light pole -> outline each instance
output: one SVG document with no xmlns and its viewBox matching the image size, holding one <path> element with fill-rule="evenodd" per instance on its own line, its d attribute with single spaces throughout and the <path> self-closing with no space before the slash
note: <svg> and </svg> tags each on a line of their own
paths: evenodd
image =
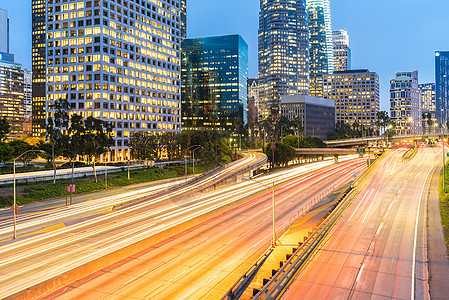
<svg viewBox="0 0 449 300">
<path fill-rule="evenodd" d="M 283 134 L 283 130 L 284 126 L 288 126 L 288 124 L 283 124 L 281 127 L 281 142 L 283 139 L 284 135 Z"/>
<path fill-rule="evenodd" d="M 273 180 L 272 187 L 272 192 L 271 190 L 272 198 L 272 247 L 275 247 L 277 239 L 275 229 L 275 183 Z M 269 193 L 270 191 L 270 190 L 268 186 L 252 178 L 244 178 L 241 180 L 248 181 L 253 181 L 264 187 Z"/>
<path fill-rule="evenodd" d="M 185 177 L 187 177 L 187 151 L 192 148 L 197 147 L 203 147 L 200 145 L 192 145 L 190 146 L 184 150 L 185 166 Z"/>
<path fill-rule="evenodd" d="M 16 200 L 16 160 L 20 158 L 24 155 L 31 152 L 45 152 L 42 150 L 28 150 L 17 157 L 13 159 L 13 210 L 13 239 L 16 239 L 16 205 L 17 207 Z"/>
<path fill-rule="evenodd" d="M 193 156 L 193 174 L 195 174 L 195 168 L 194 170 L 195 166 L 195 159 L 194 155 L 195 151 L 201 148 L 203 148 L 201 145 L 200 146 L 192 150 Z"/>
</svg>

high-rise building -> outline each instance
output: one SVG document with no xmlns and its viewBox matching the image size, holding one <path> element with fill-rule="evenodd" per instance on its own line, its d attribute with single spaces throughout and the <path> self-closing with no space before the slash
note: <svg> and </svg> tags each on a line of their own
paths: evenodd
<svg viewBox="0 0 449 300">
<path fill-rule="evenodd" d="M 33 81 L 32 94 L 33 98 L 32 105 L 32 126 L 33 136 L 38 137 L 45 135 L 46 119 L 46 20 L 47 16 L 46 12 L 47 0 L 32 0 L 32 67 Z"/>
<path fill-rule="evenodd" d="M 247 80 L 248 92 L 248 122 L 251 123 L 255 123 L 259 118 L 259 113 L 263 111 L 264 109 L 260 100 L 259 82 L 258 78 L 251 78 Z"/>
<path fill-rule="evenodd" d="M 21 65 L 14 62 L 14 55 L 0 52 L 0 116 L 1 118 L 5 117 L 11 126 L 9 138 L 16 138 L 22 135 L 24 115 L 24 72 L 21 68 Z"/>
<path fill-rule="evenodd" d="M 309 36 L 308 21 L 306 7 L 306 0 L 260 0 L 260 7 L 258 43 L 259 78 L 260 92 L 260 99 L 265 105 L 265 110 L 261 113 L 265 118 L 270 114 L 272 108 L 278 110 L 281 96 L 287 95 L 308 94 L 309 90 Z"/>
<path fill-rule="evenodd" d="M 24 108 L 23 131 L 23 135 L 26 136 L 32 136 L 32 72 L 26 71 L 25 69 L 24 74 L 24 102 L 23 100 Z"/>
<path fill-rule="evenodd" d="M 182 123 L 183 129 L 216 128 L 222 130 L 233 130 L 237 117 L 243 123 L 247 124 L 247 88 L 248 66 L 248 45 L 240 35 L 228 35 L 202 38 L 185 39 L 182 44 Z"/>
<path fill-rule="evenodd" d="M 411 72 L 397 72 L 395 78 L 390 80 L 390 113 L 392 121 L 395 123 L 395 130 L 398 135 L 422 134 L 422 114 L 420 98 L 420 93 L 418 85 L 418 71 Z"/>
<path fill-rule="evenodd" d="M 436 111 L 436 98 L 435 87 L 435 83 L 427 83 L 423 84 L 419 84 L 419 88 L 421 96 L 421 106 L 423 111 L 431 113 L 433 117 L 434 116 Z"/>
<path fill-rule="evenodd" d="M 9 21 L 8 14 L 6 10 L 0 9 L 0 52 L 6 53 L 10 53 L 9 46 Z"/>
<path fill-rule="evenodd" d="M 179 132 L 181 123 L 180 116 L 180 47 L 181 40 L 180 25 L 180 1 L 78 1 L 74 2 L 33 0 L 33 83 L 37 84 L 33 91 L 33 118 L 39 122 L 34 125 L 36 134 L 44 134 L 46 118 L 52 115 L 53 104 L 62 99 L 68 100 L 73 111 L 85 117 L 92 116 L 112 123 L 113 129 L 114 144 L 105 160 L 125 160 L 128 156 L 128 140 L 135 131 L 148 131 L 155 134 L 165 132 Z"/>
<path fill-rule="evenodd" d="M 297 116 L 302 121 L 302 126 L 306 135 L 320 138 L 324 140 L 328 140 L 328 134 L 335 130 L 335 105 L 333 100 L 328 99 L 324 99 L 303 95 L 295 95 L 291 96 L 283 96 L 281 99 L 281 115 L 294 122 Z"/>
<path fill-rule="evenodd" d="M 369 128 L 374 129 L 376 120 L 376 116 L 380 109 L 379 77 L 377 73 L 368 71 L 369 70 L 350 70 L 343 72 L 334 72 L 334 74 L 328 74 L 316 75 L 312 93 L 316 97 L 331 99 L 335 101 L 336 115 L 336 122 L 341 122 L 349 125 L 353 128 L 355 124 L 364 128 Z"/>
<path fill-rule="evenodd" d="M 181 38 L 183 41 L 183 39 L 187 38 L 187 0 L 180 0 L 181 2 L 181 12 L 180 10 L 181 18 Z"/>
<path fill-rule="evenodd" d="M 435 63 L 436 95 L 436 117 L 439 123 L 446 126 L 449 119 L 449 51 L 435 51 Z"/>
<path fill-rule="evenodd" d="M 310 74 L 315 75 L 328 73 L 329 74 L 333 73 L 334 69 L 334 57 L 332 35 L 331 14 L 329 0 L 307 0 L 308 21 L 310 41 Z"/>
<path fill-rule="evenodd" d="M 346 30 L 342 29 L 338 30 L 333 30 L 333 42 L 334 64 L 334 71 L 346 71 L 351 69 L 351 49 L 349 43 L 349 36 Z"/>
</svg>

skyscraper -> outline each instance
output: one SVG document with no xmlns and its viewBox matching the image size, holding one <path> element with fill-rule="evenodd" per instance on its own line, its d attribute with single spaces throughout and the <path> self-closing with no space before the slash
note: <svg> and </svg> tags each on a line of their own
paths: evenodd
<svg viewBox="0 0 449 300">
<path fill-rule="evenodd" d="M 179 132 L 181 123 L 180 104 L 180 47 L 181 43 L 180 24 L 180 0 L 172 1 L 82 1 L 74 2 L 33 0 L 33 82 L 40 88 L 38 94 L 33 94 L 34 99 L 33 114 L 38 120 L 39 129 L 36 133 L 45 133 L 45 119 L 52 115 L 52 108 L 54 103 L 63 99 L 69 101 L 72 111 L 86 117 L 92 116 L 112 123 L 113 129 L 114 144 L 105 160 L 125 160 L 129 152 L 127 145 L 130 137 L 135 131 L 148 131 L 155 134 L 165 132 Z"/>
<path fill-rule="evenodd" d="M 9 53 L 9 21 L 8 14 L 6 10 L 0 9 L 0 52 L 7 53 Z"/>
<path fill-rule="evenodd" d="M 307 0 L 308 21 L 310 41 L 310 74 L 313 75 L 324 74 L 328 73 L 331 74 L 334 70 L 334 59 L 332 35 L 331 14 L 329 0 Z"/>
<path fill-rule="evenodd" d="M 419 88 L 421 95 L 421 104 L 423 112 L 427 112 L 432 114 L 433 118 L 435 116 L 436 108 L 436 104 L 435 83 L 426 83 L 424 84 L 419 84 Z"/>
<path fill-rule="evenodd" d="M 280 98 L 285 95 L 308 94 L 309 88 L 309 38 L 308 21 L 306 7 L 306 0 L 260 0 L 259 28 L 258 42 L 259 74 L 259 82 L 261 94 L 260 99 L 265 104 L 266 110 L 260 114 L 266 117 L 270 114 L 272 108 L 278 111 Z"/>
<path fill-rule="evenodd" d="M 242 122 L 247 124 L 247 88 L 248 66 L 248 45 L 240 35 L 228 35 L 203 38 L 185 39 L 182 44 L 182 123 L 183 129 L 211 128 L 215 127 L 221 130 L 234 130 L 237 117 Z"/>
<path fill-rule="evenodd" d="M 343 72 L 336 72 L 333 74 L 324 74 L 314 76 L 315 81 L 313 86 L 314 90 L 312 94 L 316 97 L 331 99 L 335 101 L 336 115 L 336 122 L 342 122 L 354 128 L 358 126 L 374 129 L 376 120 L 376 115 L 380 108 L 379 77 L 377 73 L 365 70 L 350 70 Z"/>
<path fill-rule="evenodd" d="M 439 123 L 446 125 L 447 121 L 449 121 L 449 116 L 448 112 L 449 108 L 449 51 L 436 51 L 435 56 L 435 68 L 436 90 L 436 117 Z"/>
<path fill-rule="evenodd" d="M 186 38 L 187 38 L 187 0 L 180 0 L 181 2 L 181 9 L 180 13 L 181 21 L 181 38 L 182 40 Z"/>
<path fill-rule="evenodd" d="M 338 30 L 333 30 L 333 42 L 334 64 L 334 71 L 346 71 L 351 69 L 351 49 L 349 43 L 349 36 L 346 30 L 342 29 Z"/>
<path fill-rule="evenodd" d="M 418 86 L 418 71 L 411 72 L 402 72 L 396 73 L 396 77 L 390 80 L 390 113 L 392 121 L 395 123 L 395 130 L 398 135 L 422 134 L 422 114 L 420 98 L 420 92 Z"/>
</svg>

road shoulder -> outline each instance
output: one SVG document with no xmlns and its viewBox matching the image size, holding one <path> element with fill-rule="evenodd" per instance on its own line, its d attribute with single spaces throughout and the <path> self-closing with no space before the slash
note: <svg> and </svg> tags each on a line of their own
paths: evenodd
<svg viewBox="0 0 449 300">
<path fill-rule="evenodd" d="M 437 168 L 432 177 L 428 204 L 427 217 L 427 232 L 428 254 L 429 276 L 430 294 L 432 299 L 447 299 L 447 286 L 449 275 L 449 261 L 444 240 L 444 236 L 441 221 L 438 190 L 441 167 Z"/>
</svg>

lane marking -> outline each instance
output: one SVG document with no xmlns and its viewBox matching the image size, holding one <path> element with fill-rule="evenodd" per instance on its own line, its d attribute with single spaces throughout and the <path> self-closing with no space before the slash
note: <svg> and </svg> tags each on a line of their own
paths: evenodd
<svg viewBox="0 0 449 300">
<path fill-rule="evenodd" d="M 363 270 L 365 266 L 365 264 L 363 264 L 358 274 L 356 281 L 357 283 L 359 281 L 361 276 L 363 272 Z"/>
</svg>

